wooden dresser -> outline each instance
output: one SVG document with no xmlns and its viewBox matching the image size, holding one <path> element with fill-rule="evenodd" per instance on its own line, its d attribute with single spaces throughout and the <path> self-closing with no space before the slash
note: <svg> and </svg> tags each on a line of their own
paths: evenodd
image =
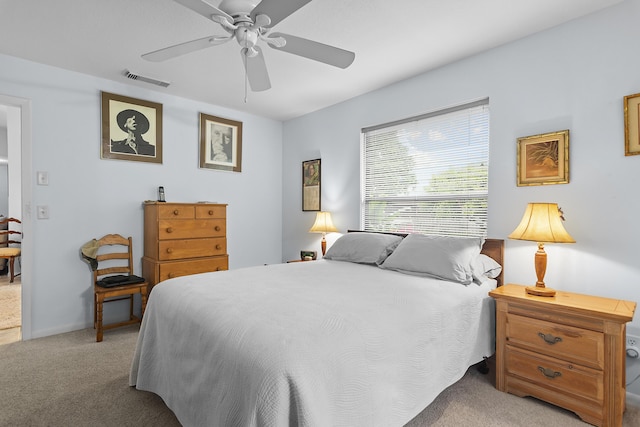
<svg viewBox="0 0 640 427">
<path fill-rule="evenodd" d="M 527 296 L 524 286 L 509 284 L 488 293 L 496 300 L 496 388 L 519 396 L 532 396 L 572 411 L 585 421 L 598 426 L 621 426 L 625 404 L 625 361 L 626 323 L 632 320 L 636 306 L 633 302 L 558 291 L 554 297 Z"/>
<path fill-rule="evenodd" d="M 150 287 L 166 279 L 193 274 L 223 270 L 228 270 L 228 260 L 226 236 L 226 204 L 144 202 L 144 255 L 142 259 L 142 275 L 149 283 Z"/>
</svg>

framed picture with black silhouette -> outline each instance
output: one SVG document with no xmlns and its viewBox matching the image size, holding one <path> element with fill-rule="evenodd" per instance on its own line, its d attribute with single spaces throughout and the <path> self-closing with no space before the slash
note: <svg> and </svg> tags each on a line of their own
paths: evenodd
<svg viewBox="0 0 640 427">
<path fill-rule="evenodd" d="M 200 113 L 200 168 L 216 169 L 237 172 L 241 172 L 242 148 L 242 122 Z"/>
<path fill-rule="evenodd" d="M 157 163 L 162 163 L 162 104 L 133 98 L 106 92 L 101 92 L 102 100 L 102 132 L 101 159 L 113 159 Z"/>
<path fill-rule="evenodd" d="M 321 211 L 321 159 L 302 161 L 302 211 Z"/>
</svg>

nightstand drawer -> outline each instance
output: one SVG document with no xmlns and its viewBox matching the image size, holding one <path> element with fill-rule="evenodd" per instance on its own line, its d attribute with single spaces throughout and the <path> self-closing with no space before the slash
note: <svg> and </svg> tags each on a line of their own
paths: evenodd
<svg viewBox="0 0 640 427">
<path fill-rule="evenodd" d="M 596 401 L 601 402 L 604 396 L 604 385 L 603 372 L 541 355 L 507 346 L 506 351 L 507 375 L 520 377 L 543 387 L 557 390 L 566 395 L 578 396 Z"/>
<path fill-rule="evenodd" d="M 226 237 L 219 237 L 217 238 L 194 239 L 176 240 L 163 240 L 158 242 L 159 248 L 159 254 L 158 259 L 162 261 L 179 259 L 207 257 L 226 254 Z"/>
<path fill-rule="evenodd" d="M 549 322 L 542 320 L 530 318 L 509 313 L 506 322 L 506 338 L 509 345 L 514 345 L 561 359 L 572 363 L 576 363 L 598 369 L 604 369 L 604 334 L 602 333 Z"/>
</svg>

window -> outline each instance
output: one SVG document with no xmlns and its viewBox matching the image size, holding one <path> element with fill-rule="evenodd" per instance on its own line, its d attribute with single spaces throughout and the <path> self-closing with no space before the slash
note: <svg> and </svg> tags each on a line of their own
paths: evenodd
<svg viewBox="0 0 640 427">
<path fill-rule="evenodd" d="M 489 110 L 487 99 L 395 122 L 362 129 L 362 179 L 361 225 L 364 230 L 376 231 L 468 236 L 486 236 L 487 221 L 489 139 Z"/>
</svg>

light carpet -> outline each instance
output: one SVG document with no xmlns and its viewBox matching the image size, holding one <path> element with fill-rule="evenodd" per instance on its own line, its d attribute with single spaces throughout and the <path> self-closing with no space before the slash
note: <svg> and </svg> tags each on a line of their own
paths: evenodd
<svg viewBox="0 0 640 427">
<path fill-rule="evenodd" d="M 89 329 L 0 346 L 0 426 L 90 426 L 95 427 L 128 426 L 179 427 L 180 423 L 157 395 L 128 387 L 128 375 L 138 333 L 137 325 L 106 332 L 103 343 L 95 343 L 95 330 Z M 481 375 L 472 366 L 462 379 L 447 389 L 406 427 L 575 427 L 587 426 L 575 414 L 531 398 L 521 398 L 497 391 L 492 384 L 493 372 L 489 375 Z M 638 408 L 628 406 L 623 421 L 623 427 L 640 426 L 640 412 Z"/>
<path fill-rule="evenodd" d="M 0 330 L 12 328 L 20 326 L 21 322 L 21 284 L 4 284 L 0 286 Z"/>
</svg>

